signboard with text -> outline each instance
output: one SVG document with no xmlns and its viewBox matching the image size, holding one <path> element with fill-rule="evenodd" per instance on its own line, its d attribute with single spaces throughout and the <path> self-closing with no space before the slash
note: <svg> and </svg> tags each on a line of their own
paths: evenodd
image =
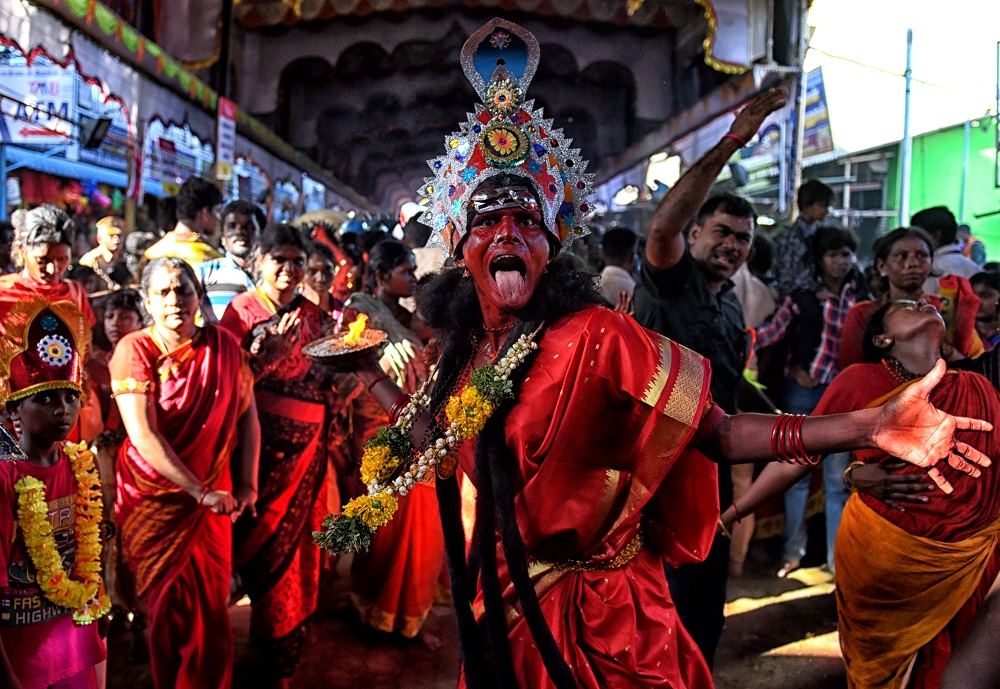
<svg viewBox="0 0 1000 689">
<path fill-rule="evenodd" d="M 803 160 L 816 155 L 832 152 L 834 148 L 830 121 L 825 92 L 823 77 L 821 68 L 817 68 L 806 75 L 806 94 L 804 122 Z"/>
<path fill-rule="evenodd" d="M 216 178 L 222 180 L 228 180 L 232 178 L 236 138 L 236 106 L 234 102 L 221 96 L 219 99 L 217 125 L 216 144 Z"/>
<path fill-rule="evenodd" d="M 64 144 L 72 140 L 74 124 L 76 118 L 75 71 L 55 65 L 0 65 L 0 95 L 4 96 L 0 102 L 0 140 L 6 143 L 44 145 Z"/>
</svg>

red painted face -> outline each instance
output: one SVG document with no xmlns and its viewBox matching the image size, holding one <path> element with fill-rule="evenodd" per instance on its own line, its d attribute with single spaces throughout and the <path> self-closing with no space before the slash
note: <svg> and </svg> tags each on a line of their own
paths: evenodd
<svg viewBox="0 0 1000 689">
<path fill-rule="evenodd" d="M 475 285 L 484 314 L 511 315 L 526 306 L 535 292 L 549 259 L 550 241 L 539 212 L 513 207 L 479 214 L 473 217 L 469 225 L 468 233 L 461 243 L 461 260 L 470 272 Z"/>
</svg>

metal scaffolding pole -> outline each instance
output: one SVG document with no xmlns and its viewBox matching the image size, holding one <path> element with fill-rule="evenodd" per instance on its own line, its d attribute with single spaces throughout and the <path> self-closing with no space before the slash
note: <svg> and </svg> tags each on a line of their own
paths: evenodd
<svg viewBox="0 0 1000 689">
<path fill-rule="evenodd" d="M 912 29 L 907 29 L 907 48 L 905 80 L 904 132 L 901 143 L 900 164 L 900 190 L 898 222 L 900 226 L 907 226 L 909 222 L 910 183 L 912 150 L 912 138 L 910 132 L 910 112 L 912 73 L 911 65 L 912 59 L 912 45 L 913 33 Z"/>
</svg>

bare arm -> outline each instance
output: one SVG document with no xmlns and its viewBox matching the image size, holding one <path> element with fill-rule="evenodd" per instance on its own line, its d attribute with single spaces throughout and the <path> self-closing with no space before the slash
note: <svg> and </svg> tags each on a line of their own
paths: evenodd
<svg viewBox="0 0 1000 689">
<path fill-rule="evenodd" d="M 940 686 L 941 689 L 955 689 L 1000 687 L 1000 655 L 997 651 L 996 640 L 996 631 L 1000 626 L 1000 597 L 997 590 L 1000 586 L 1000 579 L 993 585 L 984 603 L 979 609 L 967 635 L 959 644 L 946 666 Z"/>
<path fill-rule="evenodd" d="M 812 467 L 788 464 L 774 463 L 767 465 L 745 494 L 739 498 L 738 511 L 731 505 L 723 511 L 721 518 L 726 527 L 731 529 L 734 523 L 741 518 L 753 514 L 765 503 L 772 498 L 783 494 L 793 485 L 811 471 Z"/>
<path fill-rule="evenodd" d="M 651 221 L 646 248 L 646 260 L 653 266 L 660 269 L 670 268 L 678 262 L 683 255 L 685 246 L 682 234 L 685 227 L 701 205 L 723 167 L 741 145 L 737 139 L 745 142 L 754 136 L 768 114 L 784 106 L 787 102 L 788 92 L 783 88 L 772 88 L 751 100 L 738 115 L 730 130 L 731 137 L 725 137 L 686 172 L 669 191 L 655 211 Z"/>
<path fill-rule="evenodd" d="M 238 436 L 240 440 L 239 473 L 239 481 L 234 496 L 238 504 L 237 510 L 233 513 L 234 519 L 245 510 L 249 510 L 252 516 L 257 516 L 254 505 L 258 496 L 258 472 L 261 442 L 261 431 L 254 397 L 251 395 L 249 406 L 243 413 L 238 422 Z"/>
<path fill-rule="evenodd" d="M 159 474 L 176 485 L 193 498 L 210 507 L 216 512 L 228 514 L 235 508 L 236 502 L 228 491 L 212 490 L 205 494 L 205 485 L 189 468 L 180 461 L 168 443 L 156 428 L 156 410 L 151 396 L 138 394 L 126 394 L 115 397 L 129 439 L 143 458 Z"/>
<path fill-rule="evenodd" d="M 988 467 L 992 461 L 976 449 L 954 438 L 957 430 L 990 431 L 993 425 L 983 420 L 954 416 L 938 410 L 930 403 L 929 395 L 944 375 L 946 368 L 943 360 L 939 360 L 933 370 L 879 407 L 835 415 L 811 417 L 804 420 L 801 430 L 804 449 L 811 455 L 875 448 L 902 460 L 927 469 L 927 474 L 944 493 L 951 493 L 953 488 L 936 466 L 941 461 L 947 461 L 950 466 L 974 477 L 982 474 L 976 465 Z M 708 434 L 698 448 L 716 461 L 731 463 L 774 460 L 771 439 L 776 417 L 756 414 L 725 416 Z"/>
</svg>

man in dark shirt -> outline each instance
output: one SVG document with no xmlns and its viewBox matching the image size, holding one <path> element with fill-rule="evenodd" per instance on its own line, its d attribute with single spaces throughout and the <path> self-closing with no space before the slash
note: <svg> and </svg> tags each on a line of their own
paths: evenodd
<svg viewBox="0 0 1000 689">
<path fill-rule="evenodd" d="M 735 412 L 737 395 L 747 351 L 747 343 L 741 304 L 732 290 L 731 276 L 747 260 L 753 240 L 755 213 L 747 201 L 730 193 L 716 196 L 702 203 L 718 174 L 734 153 L 755 134 L 768 114 L 787 103 L 787 90 L 778 87 L 758 95 L 737 116 L 728 134 L 678 180 L 654 213 L 648 235 L 645 260 L 634 296 L 634 312 L 638 323 L 706 356 L 713 366 L 710 390 L 715 402 L 727 413 Z M 718 535 L 705 562 L 667 569 L 669 584 L 681 619 L 711 666 L 723 625 L 729 558 L 729 539 Z M 732 482 L 728 471 L 720 471 L 720 504 L 728 504 L 732 497 Z M 686 244 L 682 232 L 693 216 L 695 220 Z"/>
</svg>

